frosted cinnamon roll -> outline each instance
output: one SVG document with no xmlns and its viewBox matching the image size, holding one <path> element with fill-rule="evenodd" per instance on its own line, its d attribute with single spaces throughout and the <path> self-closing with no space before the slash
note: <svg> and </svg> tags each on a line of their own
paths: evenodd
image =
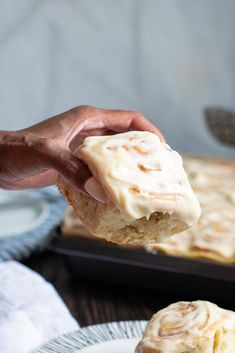
<svg viewBox="0 0 235 353">
<path fill-rule="evenodd" d="M 161 142 L 157 135 L 149 132 L 134 131 L 110 136 L 95 136 L 86 138 L 83 143 L 73 154 L 85 162 L 93 175 L 93 181 L 91 185 L 91 194 L 99 195 L 98 199 L 81 193 L 60 176 L 58 183 L 59 189 L 67 198 L 72 205 L 86 227 L 92 234 L 117 243 L 154 242 L 163 241 L 171 235 L 184 230 L 196 223 L 200 215 L 200 205 L 191 188 L 184 170 L 181 156 L 166 144 Z"/>
<path fill-rule="evenodd" d="M 222 209 L 218 209 L 203 214 L 196 226 L 185 232 L 179 235 L 175 235 L 164 244 L 152 244 L 147 246 L 147 250 L 154 251 L 156 250 L 170 255 L 181 256 L 192 258 L 205 259 L 212 260 L 223 263 L 235 263 L 235 236 L 234 229 L 235 225 L 234 206 Z"/>
<path fill-rule="evenodd" d="M 148 324 L 143 338 L 135 349 L 135 353 L 235 353 L 235 313 L 227 310 L 221 309 L 216 305 L 206 301 L 195 301 L 193 302 L 179 302 L 168 306 L 154 315 Z"/>
</svg>

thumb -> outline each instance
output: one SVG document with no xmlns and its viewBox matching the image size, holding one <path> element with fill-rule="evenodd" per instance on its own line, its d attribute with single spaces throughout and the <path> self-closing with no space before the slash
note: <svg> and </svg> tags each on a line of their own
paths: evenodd
<svg viewBox="0 0 235 353">
<path fill-rule="evenodd" d="M 48 160 L 52 168 L 54 169 L 59 173 L 66 179 L 75 187 L 79 189 L 83 192 L 85 192 L 84 185 L 91 176 L 91 174 L 88 168 L 82 161 L 75 157 L 69 149 L 64 149 L 57 146 L 53 146 L 48 152 Z"/>
</svg>

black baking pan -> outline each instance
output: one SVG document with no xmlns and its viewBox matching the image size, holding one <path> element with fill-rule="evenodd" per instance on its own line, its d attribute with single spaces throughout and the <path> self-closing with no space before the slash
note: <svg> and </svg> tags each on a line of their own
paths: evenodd
<svg viewBox="0 0 235 353">
<path fill-rule="evenodd" d="M 88 280 L 107 282 L 151 290 L 181 294 L 192 296 L 196 295 L 198 299 L 214 300 L 221 299 L 228 301 L 235 301 L 235 265 L 224 265 L 209 261 L 188 259 L 160 254 L 152 254 L 142 249 L 127 248 L 110 243 L 74 237 L 62 236 L 59 228 L 55 229 L 49 245 L 49 249 L 66 257 L 71 270 L 76 277 Z"/>
</svg>

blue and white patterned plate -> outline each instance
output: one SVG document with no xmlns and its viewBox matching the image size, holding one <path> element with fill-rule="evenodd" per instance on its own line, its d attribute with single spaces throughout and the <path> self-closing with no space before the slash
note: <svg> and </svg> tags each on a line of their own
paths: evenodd
<svg viewBox="0 0 235 353">
<path fill-rule="evenodd" d="M 63 218 L 66 204 L 62 196 L 61 197 L 55 188 L 47 188 L 43 189 L 30 191 L 10 191 L 0 190 L 0 261 L 4 261 L 14 259 L 18 260 L 26 257 L 30 255 L 32 251 L 42 248 L 49 239 L 52 228 L 59 224 Z"/>
<path fill-rule="evenodd" d="M 145 329 L 147 322 L 145 321 L 123 321 L 121 322 L 115 322 L 104 324 L 89 326 L 56 339 L 47 344 L 35 352 L 36 353 L 93 353 L 134 353 L 134 349 L 141 338 Z"/>
</svg>

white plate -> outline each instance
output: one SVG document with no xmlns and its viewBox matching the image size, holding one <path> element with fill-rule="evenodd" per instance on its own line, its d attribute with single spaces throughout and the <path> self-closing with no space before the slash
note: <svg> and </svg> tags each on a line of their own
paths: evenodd
<svg viewBox="0 0 235 353">
<path fill-rule="evenodd" d="M 45 199 L 40 198 L 32 193 L 23 192 L 19 191 L 10 191 L 0 190 L 0 238 L 4 238 L 17 235 L 31 230 L 37 227 L 47 218 L 49 211 L 49 206 Z"/>
<path fill-rule="evenodd" d="M 35 352 L 36 353 L 102 353 L 134 353 L 134 349 L 141 338 L 145 329 L 147 322 L 145 321 L 123 321 L 121 322 L 116 322 L 91 326 L 79 330 L 63 336 L 50 342 Z"/>
</svg>

